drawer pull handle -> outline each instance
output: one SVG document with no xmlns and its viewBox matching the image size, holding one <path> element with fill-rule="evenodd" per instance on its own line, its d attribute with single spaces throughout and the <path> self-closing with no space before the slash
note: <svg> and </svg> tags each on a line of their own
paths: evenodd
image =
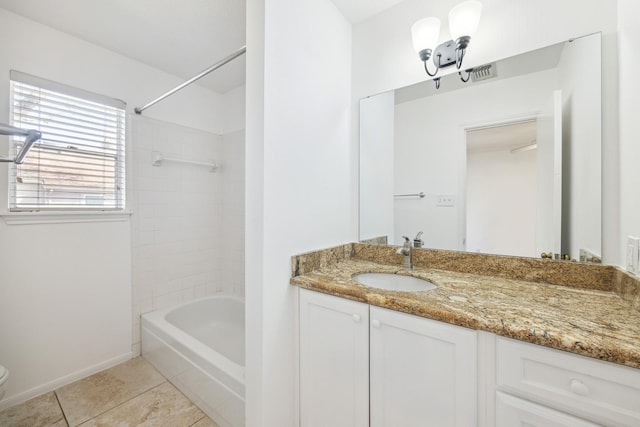
<svg viewBox="0 0 640 427">
<path fill-rule="evenodd" d="M 585 396 L 589 394 L 589 388 L 581 381 L 576 379 L 572 379 L 570 382 L 570 388 L 572 392 L 581 396 Z"/>
<path fill-rule="evenodd" d="M 381 325 L 380 321 L 375 319 L 373 321 L 372 319 L 371 325 L 376 328 L 379 328 Z"/>
<path fill-rule="evenodd" d="M 361 320 L 361 316 L 358 314 L 353 314 L 352 316 L 353 320 L 355 323 L 359 323 Z"/>
</svg>

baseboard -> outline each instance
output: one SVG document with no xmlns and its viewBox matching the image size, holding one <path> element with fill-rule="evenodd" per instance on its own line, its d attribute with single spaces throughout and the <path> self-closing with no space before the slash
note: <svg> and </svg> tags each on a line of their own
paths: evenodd
<svg viewBox="0 0 640 427">
<path fill-rule="evenodd" d="M 7 397 L 0 402 L 0 411 L 22 403 L 33 398 L 55 390 L 68 384 L 119 364 L 130 360 L 133 356 L 132 352 L 128 352 L 123 354 L 83 369 L 77 371 L 59 378 L 17 394 L 12 396 Z"/>
</svg>

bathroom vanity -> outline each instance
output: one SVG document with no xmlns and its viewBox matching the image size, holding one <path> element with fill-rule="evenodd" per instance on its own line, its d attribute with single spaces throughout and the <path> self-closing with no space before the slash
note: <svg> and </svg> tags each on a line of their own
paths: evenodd
<svg viewBox="0 0 640 427">
<path fill-rule="evenodd" d="M 402 258 L 392 247 L 353 244 L 293 257 L 291 284 L 299 286 L 300 376 L 301 426 L 405 426 L 422 425 L 447 426 L 640 426 L 640 304 L 640 285 L 636 279 L 615 267 L 510 257 L 414 249 L 414 270 L 402 269 Z M 363 285 L 351 278 L 356 274 L 372 272 L 409 275 L 430 281 L 437 286 L 432 290 L 405 292 Z"/>
</svg>

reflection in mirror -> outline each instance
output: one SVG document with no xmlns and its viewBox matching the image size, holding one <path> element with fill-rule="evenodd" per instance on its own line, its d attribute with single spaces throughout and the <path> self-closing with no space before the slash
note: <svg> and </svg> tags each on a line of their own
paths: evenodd
<svg viewBox="0 0 640 427">
<path fill-rule="evenodd" d="M 412 238 L 422 230 L 424 247 L 532 257 L 547 256 L 597 261 L 601 253 L 601 34 L 594 34 L 488 64 L 466 85 L 453 75 L 443 77 L 441 88 L 436 90 L 432 80 L 362 99 L 360 105 L 360 240 L 373 239 L 395 245 L 401 245 L 403 234 Z"/>
</svg>

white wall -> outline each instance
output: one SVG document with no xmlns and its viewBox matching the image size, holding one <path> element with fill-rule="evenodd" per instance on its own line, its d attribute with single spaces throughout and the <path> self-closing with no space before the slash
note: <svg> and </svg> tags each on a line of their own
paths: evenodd
<svg viewBox="0 0 640 427">
<path fill-rule="evenodd" d="M 617 14 L 615 2 L 608 0 L 568 0 L 560 2 L 552 0 L 485 0 L 480 27 L 470 46 L 464 65 L 474 66 L 567 40 L 571 38 L 599 31 L 603 32 L 603 245 L 604 262 L 619 263 L 618 199 L 617 96 L 617 59 L 616 46 Z M 426 2 L 419 0 L 407 0 L 368 20 L 353 26 L 353 89 L 352 108 L 358 112 L 358 102 L 363 97 L 422 81 L 426 78 L 422 65 L 413 50 L 410 38 L 410 26 L 420 17 L 432 15 L 438 16 L 442 19 L 441 41 L 448 39 L 447 14 L 450 8 L 457 4 L 459 0 L 442 0 L 435 2 Z M 352 135 L 354 146 L 357 146 L 358 119 L 355 113 Z"/>
<path fill-rule="evenodd" d="M 222 113 L 222 121 L 221 128 L 217 133 L 228 134 L 233 133 L 237 131 L 246 129 L 245 127 L 246 85 L 243 85 L 229 91 L 222 95 L 222 105 L 224 106 L 224 110 Z"/>
<path fill-rule="evenodd" d="M 633 0 L 618 0 L 619 38 L 620 60 L 620 79 L 619 83 L 620 97 L 620 151 L 619 155 L 620 167 L 619 173 L 620 185 L 620 205 L 621 219 L 619 232 L 621 236 L 620 249 L 623 259 L 626 249 L 626 237 L 630 235 L 635 236 L 640 236 L 640 198 L 638 194 L 640 187 L 640 169 L 637 164 L 640 157 L 640 120 L 638 120 L 638 101 L 637 96 L 640 91 L 640 84 L 637 73 L 640 66 L 640 54 L 637 47 L 637 42 L 640 37 L 640 29 L 637 19 L 640 14 L 640 2 Z M 622 261 L 621 265 L 626 266 L 626 262 Z"/>
<path fill-rule="evenodd" d="M 405 235 L 412 237 L 419 231 L 424 231 L 423 240 L 426 247 L 454 250 L 461 250 L 464 246 L 465 200 L 466 142 L 464 129 L 519 119 L 535 117 L 543 108 L 558 83 L 555 69 L 467 87 L 463 90 L 445 92 L 396 105 L 395 113 L 394 160 L 395 192 L 399 194 L 423 192 L 427 195 L 424 199 L 396 199 L 394 219 L 395 224 L 395 244 L 400 244 L 400 236 Z M 438 195 L 453 195 L 455 200 L 455 207 L 441 207 L 436 204 Z"/>
<path fill-rule="evenodd" d="M 0 363 L 10 371 L 8 387 L 0 409 L 43 393 L 107 365 L 127 360 L 131 349 L 131 307 L 129 221 L 104 223 L 23 225 L 8 225 L 0 221 Z"/>
<path fill-rule="evenodd" d="M 222 182 L 222 238 L 220 250 L 221 254 L 222 292 L 239 296 L 245 296 L 245 155 L 246 89 L 244 85 L 223 94 L 224 116 L 224 123 L 222 139 L 222 166 L 221 170 Z"/>
<path fill-rule="evenodd" d="M 357 160 L 352 157 L 349 130 L 350 123 L 351 27 L 330 0 L 287 0 L 273 1 L 249 0 L 247 10 L 247 178 L 246 263 L 247 341 L 247 426 L 298 426 L 297 402 L 296 307 L 297 289 L 289 284 L 291 256 L 297 253 L 352 241 L 357 236 L 352 223 L 355 213 L 350 210 L 354 201 L 352 169 Z"/>
<path fill-rule="evenodd" d="M 469 152 L 467 156 L 467 175 L 466 208 L 467 216 L 466 251 L 532 257 L 536 257 L 536 213 L 537 171 L 536 150 L 513 153 L 508 149 L 497 150 L 482 152 Z"/>
<path fill-rule="evenodd" d="M 0 363 L 10 370 L 9 388 L 0 408 L 5 407 L 34 396 L 128 358 L 131 354 L 132 326 L 131 232 L 129 218 L 116 222 L 80 223 L 28 225 L 8 225 L 0 219 Z M 126 101 L 129 112 L 180 83 L 181 79 L 151 68 L 143 64 L 0 9 L 0 39 L 10 42 L 0 44 L 0 122 L 9 122 L 9 70 L 14 69 Z M 220 95 L 196 86 L 192 86 L 144 112 L 145 117 L 151 117 L 221 134 L 224 127 L 223 108 Z M 0 165 L 0 210 L 7 210 L 7 166 Z M 8 145 L 3 138 L 0 147 L 1 154 L 7 151 Z"/>
<path fill-rule="evenodd" d="M 222 282 L 222 292 L 241 296 L 245 294 L 245 165 L 245 130 L 239 130 L 222 136 L 222 157 L 223 161 L 221 170 L 222 182 L 222 239 L 220 247 Z"/>
</svg>

